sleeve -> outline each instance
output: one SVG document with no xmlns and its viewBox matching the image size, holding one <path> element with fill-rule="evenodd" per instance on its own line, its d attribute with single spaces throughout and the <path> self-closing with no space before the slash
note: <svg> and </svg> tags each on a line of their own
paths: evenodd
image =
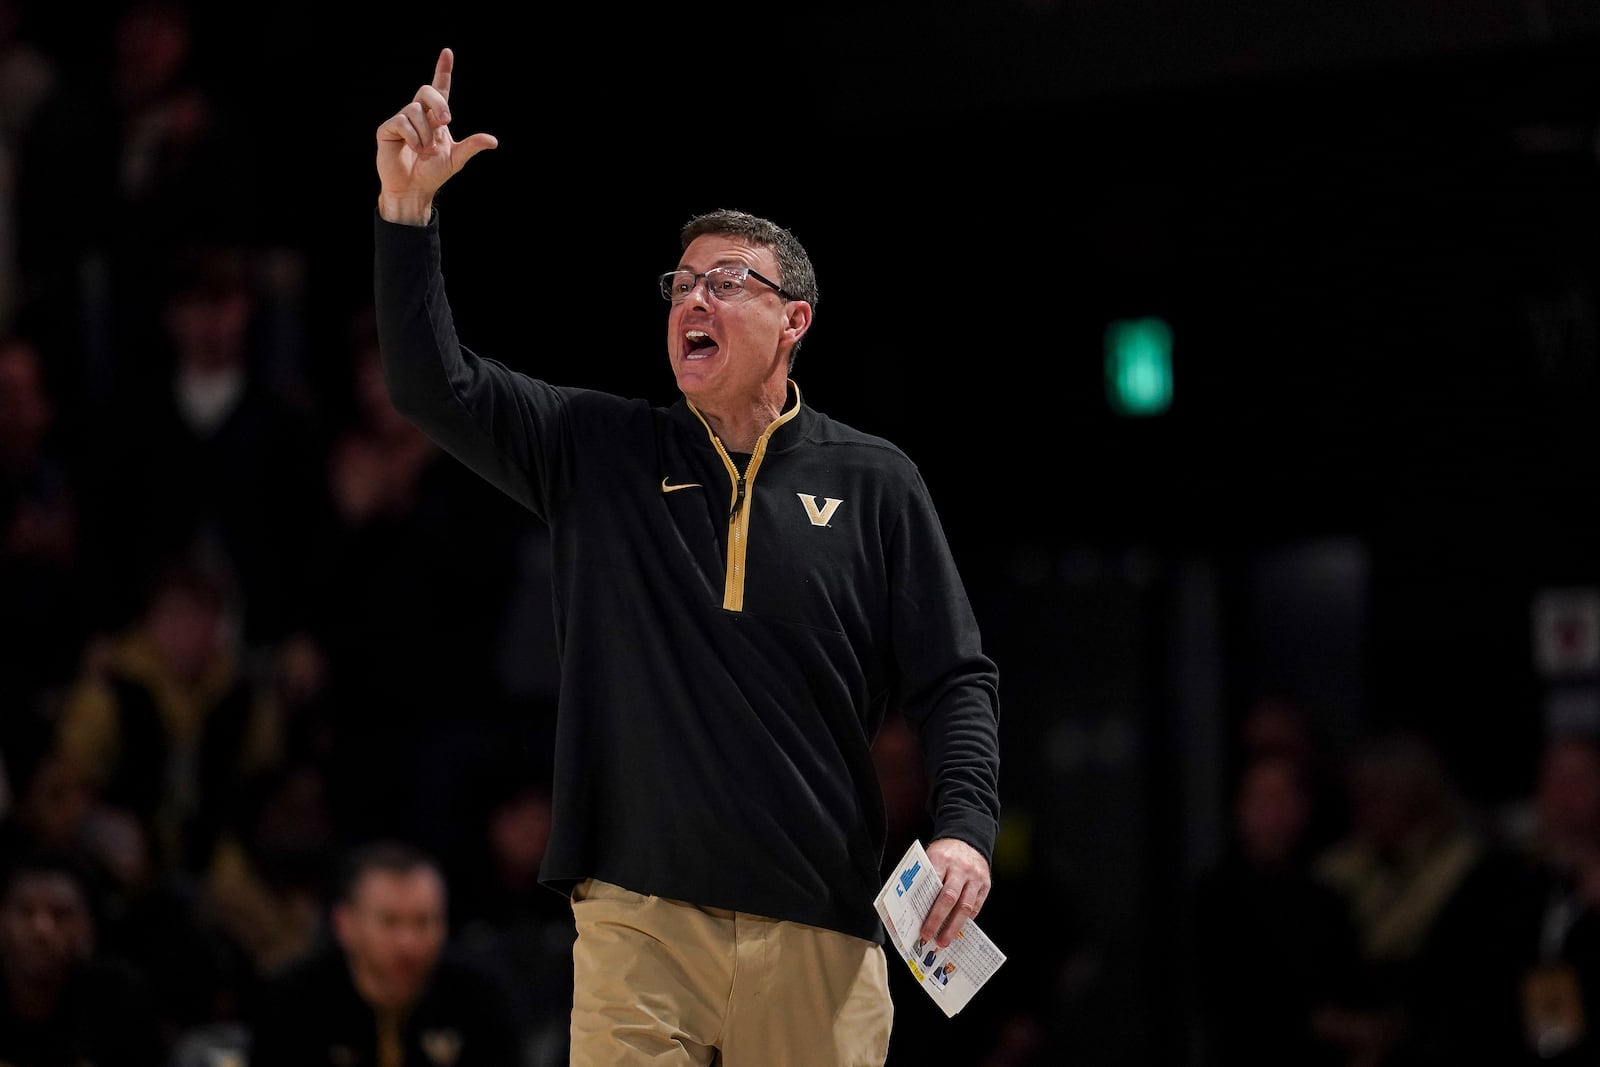
<svg viewBox="0 0 1600 1067">
<path fill-rule="evenodd" d="M 894 649 L 899 678 L 899 698 L 907 719 L 920 739 L 930 781 L 931 837 L 961 839 L 979 850 L 991 863 L 999 825 L 998 667 L 983 650 L 974 613 L 926 485 L 919 476 L 914 478 L 909 497 L 894 527 L 890 545 Z"/>
<path fill-rule="evenodd" d="M 450 454 L 540 517 L 547 520 L 549 489 L 541 461 L 562 431 L 565 402 L 561 390 L 478 355 L 460 343 L 443 283 L 438 211 L 437 207 L 424 227 L 387 222 L 375 213 L 374 295 L 381 360 L 390 397 L 396 409 Z"/>
</svg>

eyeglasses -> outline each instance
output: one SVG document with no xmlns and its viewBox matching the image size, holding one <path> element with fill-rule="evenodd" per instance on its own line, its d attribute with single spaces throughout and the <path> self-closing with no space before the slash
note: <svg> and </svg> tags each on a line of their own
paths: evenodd
<svg viewBox="0 0 1600 1067">
<path fill-rule="evenodd" d="M 686 270 L 671 271 L 660 275 L 659 282 L 662 297 L 674 304 L 683 302 L 704 278 L 707 294 L 723 301 L 741 300 L 747 278 L 758 281 L 774 290 L 786 300 L 796 299 L 777 284 L 746 266 L 719 266 L 701 274 Z"/>
</svg>

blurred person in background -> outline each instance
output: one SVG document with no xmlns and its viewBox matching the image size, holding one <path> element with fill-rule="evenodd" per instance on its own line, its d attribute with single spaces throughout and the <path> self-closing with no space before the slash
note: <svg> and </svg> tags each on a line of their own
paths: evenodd
<svg viewBox="0 0 1600 1067">
<path fill-rule="evenodd" d="M 27 141 L 41 106 L 58 90 L 61 73 L 57 60 L 31 36 L 29 0 L 0 0 L 0 335 L 13 328 L 20 310 L 32 297 L 33 284 L 21 268 L 18 244 L 18 189 Z"/>
<path fill-rule="evenodd" d="M 326 933 L 324 918 L 333 877 L 336 847 L 323 772 L 316 764 L 298 761 L 276 767 L 255 779 L 234 816 L 230 818 L 197 888 L 195 907 L 198 925 L 230 946 L 239 967 L 233 978 L 234 1011 L 245 1013 L 263 981 L 311 952 Z"/>
<path fill-rule="evenodd" d="M 229 573 L 208 561 L 179 560 L 157 574 L 137 622 L 95 644 L 66 698 L 57 727 L 58 748 L 88 776 L 100 803 L 129 812 L 149 837 L 157 870 L 193 875 L 205 868 L 221 827 L 254 774 L 263 773 L 282 757 L 282 725 L 274 690 L 249 674 L 239 644 L 234 596 Z"/>
<path fill-rule="evenodd" d="M 142 369 L 139 381 L 98 412 L 97 447 L 87 460 L 96 478 L 84 491 L 93 506 L 84 527 L 99 534 L 85 548 L 86 564 L 99 597 L 96 615 L 100 629 L 122 626 L 138 611 L 144 582 L 172 558 L 198 555 L 216 559 L 233 574 L 241 642 L 251 657 L 270 663 L 299 625 L 311 578 L 307 571 L 317 509 L 316 476 L 321 460 L 317 434 L 307 414 L 270 385 L 262 373 L 253 326 L 260 302 L 255 251 L 251 246 L 207 239 L 183 246 L 171 259 L 150 267 L 161 283 L 156 306 L 162 333 L 147 347 L 122 354 Z"/>
<path fill-rule="evenodd" d="M 258 188 L 259 163 L 247 110 L 225 84 L 232 55 L 210 48 L 202 18 L 205 8 L 183 0 L 127 0 L 104 17 L 78 18 L 73 29 L 85 57 L 62 70 L 55 89 L 38 108 L 23 144 L 17 193 L 19 265 L 40 295 L 47 320 L 59 326 L 51 344 L 74 368 L 63 380 L 63 398 L 99 409 L 118 395 L 141 392 L 156 372 L 147 354 L 161 345 L 164 271 L 179 249 L 199 238 L 247 243 L 258 239 L 264 201 Z"/>
<path fill-rule="evenodd" d="M 272 979 L 252 1017 L 250 1067 L 347 1067 L 357 1064 L 379 1067 L 520 1067 L 525 1052 L 507 992 L 494 973 L 454 952 L 449 945 L 447 884 L 442 868 L 427 853 L 405 842 L 375 840 L 356 847 L 344 860 L 332 903 L 331 940 Z"/>
<path fill-rule="evenodd" d="M 1226 852 L 1198 881 L 1192 893 L 1194 944 L 1189 977 L 1196 1003 L 1201 1067 L 1264 1067 L 1283 1064 L 1337 1067 L 1376 1062 L 1386 1040 L 1385 1019 L 1374 1010 L 1359 939 L 1345 898 L 1312 873 L 1314 800 L 1305 762 L 1292 750 L 1272 747 L 1251 754 L 1237 776 L 1231 801 L 1231 832 Z"/>
<path fill-rule="evenodd" d="M 10 1067 L 163 1067 L 168 1048 L 145 976 L 129 962 L 100 952 L 89 878 L 75 859 L 41 851 L 8 857 L 0 871 L 0 1051 L 0 1062 Z"/>
<path fill-rule="evenodd" d="M 97 799 L 92 785 L 80 765 L 55 751 L 48 723 L 37 723 L 29 735 L 16 735 L 5 751 L 9 781 L 12 792 L 11 803 L 0 819 L 0 860 L 34 851 L 86 855 L 89 848 L 91 820 Z"/>
<path fill-rule="evenodd" d="M 1348 830 L 1348 796 L 1342 776 L 1343 754 L 1314 703 L 1294 693 L 1273 690 L 1262 694 L 1247 704 L 1237 730 L 1236 740 L 1239 770 L 1259 756 L 1282 754 L 1296 762 L 1310 792 L 1310 821 L 1304 830 L 1304 847 L 1320 852 Z"/>
<path fill-rule="evenodd" d="M 1600 738 L 1586 733 L 1556 733 L 1545 739 L 1538 757 L 1528 804 L 1529 821 L 1498 838 L 1442 913 L 1419 957 L 1418 995 L 1413 1011 L 1413 1036 L 1406 1063 L 1435 1067 L 1474 1062 L 1493 1063 L 1500 1067 L 1564 1067 L 1600 1063 L 1600 819 Z"/>
<path fill-rule="evenodd" d="M 569 1061 L 569 1024 L 573 992 L 572 947 L 576 933 L 569 905 L 539 883 L 539 871 L 551 830 L 550 791 L 543 776 L 529 769 L 523 752 L 503 752 L 493 761 L 479 766 L 472 800 L 457 817 L 457 825 L 468 828 L 457 836 L 462 845 L 452 864 L 451 923 L 455 941 L 466 954 L 497 970 L 510 990 L 525 1041 L 527 1067 L 564 1067 Z"/>
<path fill-rule="evenodd" d="M 24 710 L 52 697 L 72 677 L 80 650 L 89 637 L 89 616 L 80 571 L 80 535 L 81 491 L 74 449 L 65 432 L 47 380 L 45 356 L 36 337 L 24 330 L 0 334 L 0 591 L 0 707 Z M 12 724 L 0 722 L 0 745 Z"/>
<path fill-rule="evenodd" d="M 226 994 L 229 966 L 227 946 L 208 936 L 196 920 L 196 887 L 180 874 L 161 870 L 145 826 L 125 809 L 103 804 L 79 762 L 63 755 L 44 726 L 30 747 L 15 746 L 17 804 L 0 820 L 0 863 L 35 854 L 69 859 L 86 882 L 95 923 L 95 944 L 105 954 L 134 966 L 145 979 L 165 1041 L 217 1012 L 217 999 Z"/>
<path fill-rule="evenodd" d="M 1459 791 L 1436 745 L 1423 734 L 1403 728 L 1373 733 L 1357 741 L 1346 764 L 1348 830 L 1313 859 L 1313 872 L 1342 896 L 1354 922 L 1376 1007 L 1387 1015 L 1390 1048 L 1383 1063 L 1403 1064 L 1409 1054 L 1417 996 L 1427 994 L 1421 987 L 1419 959 L 1441 915 L 1490 846 L 1480 819 Z"/>
</svg>

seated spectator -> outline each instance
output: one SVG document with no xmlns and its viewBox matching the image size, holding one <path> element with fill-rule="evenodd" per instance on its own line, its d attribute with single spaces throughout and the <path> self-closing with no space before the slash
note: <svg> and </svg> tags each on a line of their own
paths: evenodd
<svg viewBox="0 0 1600 1067">
<path fill-rule="evenodd" d="M 505 987 L 491 973 L 448 950 L 448 891 L 441 866 L 425 853 L 406 843 L 377 841 L 359 845 L 347 858 L 338 882 L 331 914 L 333 940 L 269 981 L 251 1025 L 250 1067 L 345 1067 L 354 1063 L 384 1067 L 516 1067 L 523 1062 L 519 1033 Z"/>
<path fill-rule="evenodd" d="M 1254 756 L 1281 753 L 1297 761 L 1310 791 L 1311 822 L 1305 831 L 1306 845 L 1317 852 L 1331 844 L 1347 831 L 1346 808 L 1348 797 L 1340 777 L 1340 745 L 1325 724 L 1328 715 L 1320 714 L 1318 705 L 1296 694 L 1270 691 L 1247 704 L 1238 727 L 1238 744 L 1242 757 L 1239 766 L 1250 762 Z"/>
<path fill-rule="evenodd" d="M 226 574 L 204 564 L 184 559 L 158 574 L 139 621 L 95 650 L 67 697 L 57 734 L 60 749 L 88 775 L 102 803 L 128 811 L 144 826 L 155 848 L 155 862 L 161 871 L 203 871 L 223 820 L 235 806 L 246 783 L 278 762 L 282 742 L 280 718 L 272 689 L 247 676 L 234 620 L 232 594 Z"/>
<path fill-rule="evenodd" d="M 196 920 L 195 889 L 187 876 L 161 870 L 144 826 L 126 810 L 99 805 L 90 815 L 86 829 L 86 849 L 98 886 L 99 943 L 102 949 L 135 966 L 148 981 L 165 1038 L 169 1043 L 188 1030 L 228 1013 L 234 985 L 229 980 L 237 970 L 229 943 L 203 929 Z"/>
<path fill-rule="evenodd" d="M 0 1062 L 10 1067 L 55 1067 L 91 1064 L 95 1067 L 162 1067 L 167 1050 L 154 1003 L 143 975 L 129 963 L 99 953 L 88 878 L 74 860 L 48 853 L 36 852 L 11 858 L 0 878 Z"/>
<path fill-rule="evenodd" d="M 1221 859 L 1201 876 L 1194 893 L 1195 947 L 1192 976 L 1197 997 L 1201 1064 L 1212 1067 L 1345 1065 L 1382 1047 L 1385 1037 L 1383 1020 L 1366 1001 L 1365 976 L 1357 932 L 1343 897 L 1311 873 L 1313 796 L 1304 764 L 1291 752 L 1276 750 L 1256 754 L 1248 760 L 1236 781 L 1229 846 Z"/>
<path fill-rule="evenodd" d="M 1522 836 L 1507 837 L 1477 865 L 1441 915 L 1420 956 L 1410 1063 L 1438 1066 L 1481 1061 L 1503 1067 L 1569 1067 L 1600 1062 L 1600 874 L 1600 740 L 1586 734 L 1549 737 L 1539 757 L 1531 801 L 1531 822 Z"/>
<path fill-rule="evenodd" d="M 85 850 L 88 846 L 88 830 L 95 803 L 94 790 L 76 764 L 38 743 L 30 745 L 14 744 L 7 754 L 11 761 L 8 771 L 12 780 L 13 799 L 10 808 L 0 820 L 0 857 L 19 855 L 29 851 L 45 849 L 62 853 Z"/>
<path fill-rule="evenodd" d="M 482 811 L 473 806 L 466 823 L 477 831 L 462 835 L 464 851 L 452 869 L 451 921 L 455 943 L 464 953 L 495 969 L 510 990 L 526 1046 L 526 1067 L 564 1067 L 568 1063 L 573 984 L 572 951 L 576 930 L 569 902 L 537 879 L 551 828 L 549 786 L 539 777 L 523 771 L 485 769 Z"/>
<path fill-rule="evenodd" d="M 26 333 L 14 332 L 0 337 L 0 590 L 0 645 L 7 653 L 0 657 L 0 706 L 24 708 L 41 701 L 70 680 L 78 652 L 88 636 L 88 611 L 79 574 L 79 527 L 80 491 L 70 446 L 59 424 L 58 409 L 46 379 L 46 359 L 38 341 Z"/>
<path fill-rule="evenodd" d="M 323 923 L 333 849 L 333 831 L 322 774 L 313 764 L 298 763 L 278 769 L 254 785 L 238 819 L 226 827 L 198 888 L 196 909 L 199 926 L 232 947 L 243 969 L 234 979 L 234 989 L 244 1010 L 264 979 L 310 953 L 326 933 Z"/>
<path fill-rule="evenodd" d="M 1402 730 L 1370 736 L 1359 741 L 1347 766 L 1349 829 L 1316 857 L 1315 872 L 1345 898 L 1354 920 L 1374 994 L 1391 1019 L 1393 1048 L 1389 1064 L 1411 1040 L 1406 1031 L 1420 993 L 1418 959 L 1442 912 L 1486 854 L 1487 838 L 1458 790 L 1433 742 L 1417 733 Z"/>
<path fill-rule="evenodd" d="M 98 949 L 137 968 L 148 982 L 166 1039 L 226 1012 L 232 969 L 231 944 L 196 924 L 194 891 L 184 878 L 159 871 L 145 827 L 126 810 L 101 804 L 76 763 L 40 742 L 19 758 L 18 802 L 0 821 L 0 861 L 39 852 L 70 857 L 89 878 Z"/>
<path fill-rule="evenodd" d="M 255 251 L 226 242 L 203 242 L 185 248 L 156 274 L 165 283 L 157 302 L 164 344 L 118 356 L 142 371 L 139 380 L 95 413 L 96 431 L 86 449 L 82 556 L 95 602 L 91 605 L 98 629 L 119 629 L 142 610 L 143 580 L 174 558 L 199 554 L 222 561 L 236 590 L 232 608 L 243 648 L 267 653 L 295 631 L 308 577 L 305 561 L 311 552 L 320 456 L 309 415 L 263 380 L 254 325 L 260 307 Z"/>
</svg>

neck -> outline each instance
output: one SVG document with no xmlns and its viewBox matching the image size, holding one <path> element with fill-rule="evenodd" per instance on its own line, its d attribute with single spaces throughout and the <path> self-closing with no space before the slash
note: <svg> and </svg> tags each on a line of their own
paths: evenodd
<svg viewBox="0 0 1600 1067">
<path fill-rule="evenodd" d="M 742 404 L 729 407 L 704 407 L 696 403 L 696 408 L 726 448 L 732 451 L 746 453 L 753 452 L 759 439 L 782 413 L 788 401 L 788 381 L 777 383 L 776 391 L 768 391 Z"/>
</svg>

